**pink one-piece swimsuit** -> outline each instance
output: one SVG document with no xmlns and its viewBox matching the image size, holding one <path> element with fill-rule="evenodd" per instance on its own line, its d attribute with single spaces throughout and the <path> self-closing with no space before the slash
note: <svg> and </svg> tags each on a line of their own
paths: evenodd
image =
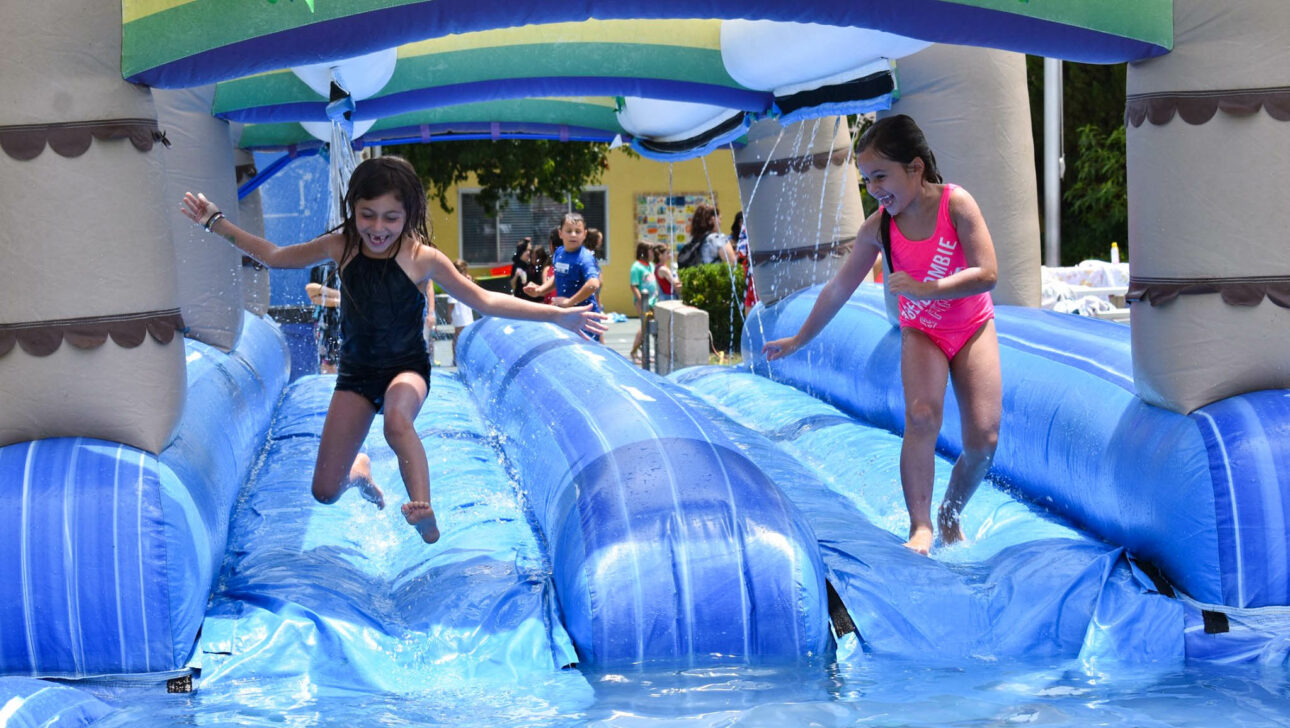
<svg viewBox="0 0 1290 728">
<path fill-rule="evenodd" d="M 954 357 L 985 322 L 993 318 L 994 312 L 991 296 L 984 292 L 961 298 L 930 300 L 914 300 L 898 296 L 900 325 L 922 331 L 942 350 L 949 361 Z M 945 184 L 939 205 L 935 230 L 928 239 L 912 241 L 903 235 L 893 219 L 889 229 L 893 269 L 906 272 L 917 281 L 939 280 L 964 269 L 967 264 L 958 235 L 950 216 L 950 196 L 956 185 Z"/>
</svg>

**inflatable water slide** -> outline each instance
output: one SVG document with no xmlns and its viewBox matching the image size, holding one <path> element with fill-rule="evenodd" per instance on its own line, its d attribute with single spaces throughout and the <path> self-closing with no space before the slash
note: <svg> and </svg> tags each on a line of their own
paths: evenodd
<svg viewBox="0 0 1290 728">
<path fill-rule="evenodd" d="M 1261 30 L 1248 50 L 1267 89 L 1284 69 L 1266 50 L 1285 5 L 1261 0 L 1216 18 L 1204 2 L 1157 3 L 1133 18 L 1100 0 L 1074 13 L 967 0 L 918 2 L 951 15 L 922 34 L 915 19 L 862 2 L 833 13 L 834 3 L 714 3 L 712 21 L 690 24 L 681 44 L 662 42 L 677 26 L 618 2 L 534 13 L 525 27 L 482 4 L 369 0 L 338 10 L 310 2 L 248 6 L 245 22 L 211 22 L 212 3 L 136 1 L 70 10 L 59 3 L 32 5 L 7 34 L 12 56 L 43 61 L 6 67 L 2 83 L 27 101 L 0 110 L 6 259 L 0 335 L 0 669 L 6 706 L 40 705 L 51 679 L 157 684 L 176 691 L 258 677 L 359 691 L 408 692 L 436 674 L 507 685 L 574 665 L 588 672 L 644 666 L 791 665 L 934 653 L 951 662 L 1058 657 L 1097 663 L 1286 662 L 1290 453 L 1283 276 L 1254 233 L 1287 209 L 1270 203 L 1260 215 L 1216 216 L 1189 197 L 1161 194 L 1161 179 L 1200 184 L 1176 152 L 1193 141 L 1234 140 L 1232 155 L 1267 166 L 1285 146 L 1276 95 L 1246 98 L 1226 67 L 1203 77 L 1224 89 L 1213 125 L 1172 89 L 1238 31 Z M 532 43 L 543 23 L 572 25 L 571 47 L 627 38 L 648 19 L 644 57 L 686 61 L 645 80 L 605 74 L 580 85 L 563 68 L 554 87 L 522 87 L 510 75 L 460 80 L 452 106 L 424 109 L 425 90 L 385 85 L 354 105 L 351 132 L 377 142 L 451 134 L 629 141 L 644 154 L 686 156 L 747 135 L 738 163 L 766 302 L 746 323 L 744 367 L 691 369 L 663 379 L 551 326 L 482 320 L 463 338 L 459 373 L 436 372 L 417 430 L 425 445 L 446 536 L 429 549 L 388 511 L 348 496 L 333 507 L 313 503 L 307 485 L 332 380 L 316 375 L 289 382 L 286 335 L 258 312 L 268 277 L 156 201 L 195 187 L 257 224 L 238 199 L 233 150 L 322 146 L 301 120 L 335 132 L 330 84 L 344 79 L 328 65 L 328 95 L 282 69 L 328 60 L 304 50 L 335 41 L 351 56 L 424 42 L 422 27 L 463 34 L 392 55 L 406 59 L 439 52 L 468 60 Z M 991 481 L 964 515 L 970 542 L 924 558 L 902 548 L 897 455 L 903 419 L 897 341 L 878 290 L 864 286 L 824 334 L 793 358 L 767 365 L 758 344 L 795 330 L 846 247 L 861 207 L 837 115 L 926 102 L 926 95 L 895 95 L 895 65 L 846 63 L 827 78 L 749 80 L 726 67 L 723 36 L 745 47 L 765 28 L 733 22 L 750 8 L 766 23 L 821 24 L 921 36 L 889 39 L 915 70 L 926 42 L 970 42 L 1009 50 L 947 65 L 1019 79 L 1020 51 L 1047 51 L 1093 62 L 1138 61 L 1130 76 L 1130 204 L 1134 211 L 1133 327 L 1000 305 L 1006 419 Z M 365 445 L 395 507 L 398 473 L 377 420 Z M 959 444 L 951 407 L 940 444 L 939 490 Z M 797 113 L 813 134 L 760 134 L 753 126 Z M 59 220 L 59 245 L 33 245 L 29 224 L 28 220 Z M 1216 266 L 1200 244 L 1215 227 L 1234 242 Z M 1030 222 L 1018 219 L 999 244 L 1025 250 Z M 656 101 L 695 104 L 717 93 L 718 109 L 653 105 Z M 803 217 L 775 215 L 775 201 L 792 198 Z M 1011 105 L 993 131 L 1007 135 L 1020 112 Z M 1237 187 L 1258 176 L 1226 165 Z M 1030 204 L 997 202 L 1001 219 Z M 93 700 L 60 703 L 91 716 Z M 602 97 L 546 99 L 580 90 Z M 381 25 L 393 36 L 351 32 Z"/>
</svg>

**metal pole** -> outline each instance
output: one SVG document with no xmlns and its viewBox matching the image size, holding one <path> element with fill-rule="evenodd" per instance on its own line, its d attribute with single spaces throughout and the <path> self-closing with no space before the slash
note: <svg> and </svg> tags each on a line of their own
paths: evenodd
<svg viewBox="0 0 1290 728">
<path fill-rule="evenodd" d="M 657 334 L 657 328 L 653 313 L 652 311 L 646 311 L 642 324 L 643 328 L 642 345 L 642 368 L 648 371 L 652 369 L 657 372 L 657 364 L 652 362 L 653 356 L 653 347 L 651 345 L 656 338 Z"/>
<path fill-rule="evenodd" d="M 1064 164 L 1062 144 L 1063 98 L 1062 61 L 1057 59 L 1044 58 L 1044 265 L 1052 267 L 1061 265 L 1061 231 L 1060 227 L 1061 205 L 1061 180 Z"/>
</svg>

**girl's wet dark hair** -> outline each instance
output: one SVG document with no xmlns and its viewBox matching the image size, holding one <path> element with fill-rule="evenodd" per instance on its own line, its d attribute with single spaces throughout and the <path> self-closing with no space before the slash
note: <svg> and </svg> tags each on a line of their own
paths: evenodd
<svg viewBox="0 0 1290 728">
<path fill-rule="evenodd" d="M 345 219 L 340 227 L 345 239 L 345 245 L 340 265 L 357 255 L 361 244 L 355 219 L 356 204 L 360 200 L 370 200 L 392 192 L 401 202 L 405 211 L 405 224 L 401 235 L 395 246 L 392 257 L 398 255 L 404 238 L 414 232 L 423 244 L 432 244 L 427 225 L 427 206 L 424 188 L 413 166 L 403 158 L 391 155 L 368 159 L 358 165 L 351 176 L 344 200 Z"/>
<path fill-rule="evenodd" d="M 928 183 L 942 183 L 942 179 L 933 154 L 923 132 L 909 115 L 900 114 L 880 119 L 868 128 L 857 141 L 856 153 L 871 149 L 882 157 L 907 166 L 915 159 L 922 159 L 924 165 L 923 178 Z"/>
</svg>

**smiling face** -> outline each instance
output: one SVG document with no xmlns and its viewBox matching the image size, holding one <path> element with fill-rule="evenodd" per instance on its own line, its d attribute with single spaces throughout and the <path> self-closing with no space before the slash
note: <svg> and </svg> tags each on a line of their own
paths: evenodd
<svg viewBox="0 0 1290 728">
<path fill-rule="evenodd" d="M 867 148 L 857 153 L 857 165 L 859 172 L 869 194 L 893 216 L 897 215 L 916 199 L 923 187 L 923 165 L 921 159 L 915 158 L 908 166 L 882 156 L 871 148 Z"/>
<path fill-rule="evenodd" d="M 394 245 L 405 231 L 407 220 L 407 211 L 398 196 L 391 192 L 379 196 L 373 199 L 358 199 L 355 204 L 355 224 L 362 243 L 366 251 L 376 257 L 388 255 Z"/>
</svg>

